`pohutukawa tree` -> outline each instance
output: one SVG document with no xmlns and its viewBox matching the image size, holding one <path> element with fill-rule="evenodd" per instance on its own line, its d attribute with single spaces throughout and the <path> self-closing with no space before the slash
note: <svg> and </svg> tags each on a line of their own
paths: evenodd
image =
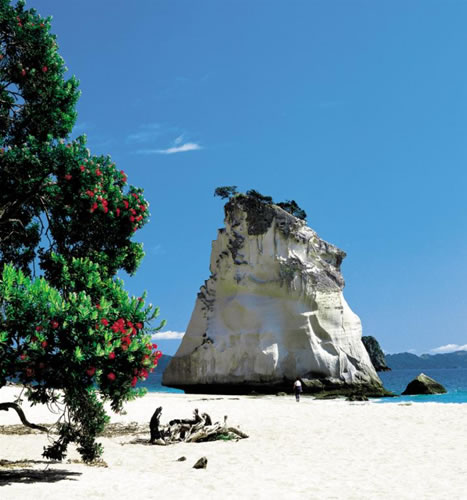
<svg viewBox="0 0 467 500">
<path fill-rule="evenodd" d="M 57 424 L 58 436 L 44 451 L 45 458 L 62 459 L 70 442 L 76 442 L 84 461 L 93 461 L 103 452 L 95 439 L 108 420 L 103 403 L 110 400 L 112 410 L 119 411 L 126 401 L 144 392 L 134 387 L 156 366 L 161 354 L 151 342 L 151 333 L 164 326 L 152 327 L 151 323 L 158 313 L 158 309 L 145 305 L 145 297 L 130 297 L 115 274 L 121 269 L 131 274 L 135 272 L 143 256 L 142 245 L 132 241 L 133 235 L 149 220 L 148 204 L 141 189 L 128 185 L 126 175 L 106 156 L 92 156 L 86 146 L 84 137 L 69 140 L 76 116 L 75 106 L 79 95 L 77 79 L 65 79 L 66 67 L 58 52 L 55 36 L 50 33 L 50 19 L 45 19 L 32 9 L 27 10 L 22 0 L 12 6 L 8 0 L 0 0 L 0 270 L 0 387 L 4 386 L 8 379 L 14 378 L 26 388 L 25 396 L 33 403 L 61 404 L 63 412 Z M 0 403 L 0 410 L 16 409 L 24 424 L 30 425 L 21 408 L 20 401 Z"/>
</svg>

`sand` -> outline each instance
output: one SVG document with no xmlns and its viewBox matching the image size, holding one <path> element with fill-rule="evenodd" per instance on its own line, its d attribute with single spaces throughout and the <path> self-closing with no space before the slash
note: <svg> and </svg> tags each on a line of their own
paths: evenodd
<svg viewBox="0 0 467 500">
<path fill-rule="evenodd" d="M 190 418 L 194 408 L 209 413 L 214 420 L 222 421 L 224 415 L 229 415 L 229 423 L 249 434 L 250 438 L 234 442 L 183 443 L 164 447 L 131 443 L 137 439 L 148 438 L 149 434 L 123 435 L 100 439 L 105 448 L 104 457 L 107 467 L 95 467 L 77 463 L 79 456 L 73 447 L 64 463 L 49 464 L 40 457 L 48 438 L 42 434 L 8 435 L 0 433 L 0 499 L 117 499 L 121 498 L 174 499 L 379 499 L 467 499 L 467 465 L 465 457 L 467 442 L 467 404 L 414 403 L 410 404 L 364 402 L 352 403 L 341 400 L 319 401 L 304 397 L 298 404 L 292 396 L 247 397 L 153 393 L 126 405 L 126 415 L 112 415 L 112 422 L 147 424 L 156 406 L 163 406 L 162 424 L 173 418 Z M 53 422 L 54 417 L 44 407 L 36 406 L 27 410 L 28 419 L 36 423 Z M 0 425 L 19 424 L 18 416 L 12 410 L 0 413 Z M 0 402 L 12 400 L 18 388 L 6 387 L 0 390 Z M 202 455 L 208 458 L 207 470 L 196 470 L 191 467 Z M 176 460 L 181 456 L 188 458 L 183 463 Z"/>
</svg>

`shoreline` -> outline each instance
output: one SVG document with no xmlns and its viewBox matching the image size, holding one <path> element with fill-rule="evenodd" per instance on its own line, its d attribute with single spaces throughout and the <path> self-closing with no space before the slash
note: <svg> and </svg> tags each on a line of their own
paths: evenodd
<svg viewBox="0 0 467 500">
<path fill-rule="evenodd" d="M 133 495 L 138 490 L 138 496 L 176 498 L 326 498 L 359 499 L 392 498 L 464 498 L 467 485 L 467 475 L 464 465 L 464 444 L 467 440 L 467 404 L 432 403 L 414 404 L 376 404 L 372 402 L 348 402 L 342 399 L 320 401 L 306 396 L 297 404 L 292 396 L 223 396 L 149 392 L 146 396 L 125 405 L 126 415 L 111 414 L 111 422 L 127 425 L 134 421 L 144 432 L 98 438 L 103 445 L 106 467 L 94 467 L 79 463 L 79 456 L 73 446 L 63 463 L 47 463 L 40 455 L 48 437 L 35 432 L 22 435 L 0 434 L 0 496 L 7 499 L 103 498 L 109 500 Z M 168 446 L 152 446 L 145 443 L 149 436 L 149 421 L 157 405 L 163 407 L 161 423 L 177 418 L 190 418 L 194 409 L 209 413 L 214 421 L 222 421 L 227 414 L 229 424 L 246 432 L 250 437 L 237 442 L 182 443 Z M 53 422 L 52 416 L 43 405 L 29 408 L 25 405 L 26 416 L 34 423 Z M 0 413 L 0 425 L 20 424 L 17 414 L 10 411 Z M 17 386 L 0 389 L 0 402 L 11 401 Z M 208 458 L 207 470 L 196 470 L 191 467 L 202 455 Z M 187 458 L 183 463 L 176 460 L 182 456 Z"/>
</svg>

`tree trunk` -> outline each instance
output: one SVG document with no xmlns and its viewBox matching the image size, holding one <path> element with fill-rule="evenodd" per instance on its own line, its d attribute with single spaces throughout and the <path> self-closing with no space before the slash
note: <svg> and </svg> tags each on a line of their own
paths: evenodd
<svg viewBox="0 0 467 500">
<path fill-rule="evenodd" d="M 28 421 L 21 407 L 16 403 L 10 402 L 5 403 L 0 403 L 0 411 L 8 411 L 10 408 L 15 410 L 20 418 L 22 423 L 24 425 L 33 429 L 39 430 L 44 432 L 48 432 L 48 429 L 46 427 L 34 424 Z"/>
</svg>

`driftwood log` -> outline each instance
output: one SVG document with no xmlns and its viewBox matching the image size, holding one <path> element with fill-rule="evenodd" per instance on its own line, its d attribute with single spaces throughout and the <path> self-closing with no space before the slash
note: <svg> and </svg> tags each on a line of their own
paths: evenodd
<svg viewBox="0 0 467 500">
<path fill-rule="evenodd" d="M 166 425 L 161 425 L 160 420 L 162 412 L 162 407 L 158 407 L 154 413 L 150 421 L 150 444 L 165 445 L 181 442 L 199 442 L 216 440 L 220 439 L 224 440 L 248 438 L 248 435 L 236 428 L 227 426 L 227 416 L 224 417 L 224 424 L 218 422 L 212 423 L 211 417 L 206 413 L 199 414 L 198 409 L 194 409 L 193 419 L 176 419 L 172 420 Z"/>
</svg>

